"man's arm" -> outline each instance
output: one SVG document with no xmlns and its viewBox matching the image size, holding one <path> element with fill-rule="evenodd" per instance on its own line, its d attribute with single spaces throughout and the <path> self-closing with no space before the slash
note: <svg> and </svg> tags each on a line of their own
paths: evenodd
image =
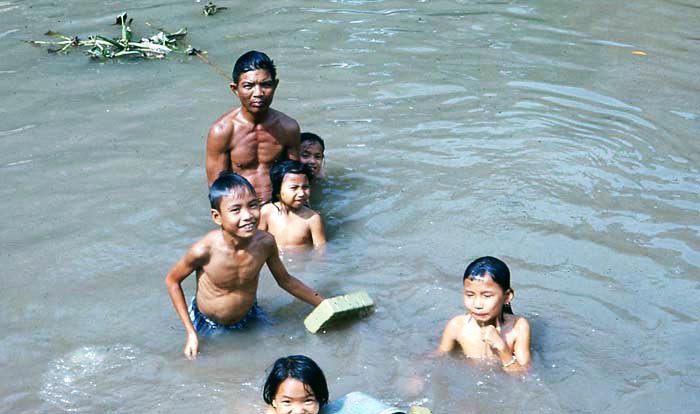
<svg viewBox="0 0 700 414">
<path fill-rule="evenodd" d="M 298 279 L 289 274 L 283 264 L 279 257 L 279 252 L 273 238 L 271 250 L 272 251 L 266 262 L 278 285 L 285 290 L 297 298 L 306 302 L 315 307 L 319 305 L 324 299 L 323 297 Z"/>
<path fill-rule="evenodd" d="M 233 133 L 233 122 L 224 123 L 223 121 L 217 121 L 209 130 L 207 138 L 205 166 L 206 170 L 208 185 L 209 187 L 221 172 L 231 170 L 231 166 L 229 140 Z"/>
<path fill-rule="evenodd" d="M 188 359 L 192 359 L 196 358 L 198 349 L 198 340 L 196 332 L 189 316 L 185 298 L 181 285 L 182 281 L 186 278 L 196 269 L 202 266 L 206 255 L 206 249 L 202 246 L 201 241 L 193 245 L 183 258 L 178 261 L 168 273 L 165 278 L 165 284 L 172 302 L 179 317 L 185 328 L 187 335 L 187 340 L 183 352 Z"/>
<path fill-rule="evenodd" d="M 290 120 L 290 122 L 286 129 L 286 134 L 289 138 L 285 146 L 286 158 L 293 160 L 299 160 L 300 146 L 300 128 L 298 123 L 294 120 Z"/>
</svg>

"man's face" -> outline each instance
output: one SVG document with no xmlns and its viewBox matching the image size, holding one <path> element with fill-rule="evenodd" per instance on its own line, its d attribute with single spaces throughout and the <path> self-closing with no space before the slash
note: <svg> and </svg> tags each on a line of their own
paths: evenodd
<svg viewBox="0 0 700 414">
<path fill-rule="evenodd" d="M 240 76 L 237 84 L 231 84 L 231 88 L 234 93 L 239 99 L 242 107 L 248 112 L 252 114 L 265 113 L 271 105 L 278 80 L 273 79 L 269 72 L 263 69 L 259 69 L 253 71 L 243 72 Z"/>
</svg>

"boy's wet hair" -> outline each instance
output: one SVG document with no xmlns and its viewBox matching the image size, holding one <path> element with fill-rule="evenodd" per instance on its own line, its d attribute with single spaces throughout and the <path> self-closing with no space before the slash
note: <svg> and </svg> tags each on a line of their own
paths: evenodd
<svg viewBox="0 0 700 414">
<path fill-rule="evenodd" d="M 300 143 L 302 144 L 305 142 L 313 142 L 318 143 L 321 147 L 323 152 L 324 150 L 325 152 L 325 144 L 323 139 L 319 136 L 313 133 L 309 132 L 302 132 L 300 135 Z"/>
<path fill-rule="evenodd" d="M 472 261 L 467 267 L 464 273 L 463 282 L 468 279 L 471 281 L 482 279 L 488 274 L 497 285 L 506 293 L 512 289 L 510 283 L 510 270 L 504 262 L 497 258 L 489 256 L 485 256 Z M 503 313 L 513 314 L 512 308 L 510 304 L 503 304 Z"/>
<path fill-rule="evenodd" d="M 273 61 L 265 53 L 253 50 L 243 53 L 236 61 L 232 73 L 232 79 L 234 84 L 237 84 L 242 73 L 261 69 L 262 70 L 266 70 L 275 81 L 276 77 L 276 69 Z"/>
<path fill-rule="evenodd" d="M 312 391 L 321 408 L 327 403 L 329 398 L 327 383 L 323 372 L 317 364 L 310 358 L 302 355 L 291 355 L 276 360 L 269 373 L 263 388 L 263 399 L 270 406 L 282 382 L 288 378 L 292 378 L 301 381 L 307 390 Z"/>
<path fill-rule="evenodd" d="M 275 202 L 280 200 L 279 194 L 280 195 L 282 183 L 284 178 L 287 174 L 303 174 L 307 176 L 310 183 L 314 177 L 310 167 L 296 160 L 286 160 L 275 163 L 270 170 L 270 178 L 272 186 L 272 191 L 271 202 Z"/>
<path fill-rule="evenodd" d="M 245 178 L 231 171 L 224 171 L 219 174 L 218 178 L 214 181 L 209 189 L 209 199 L 211 208 L 219 211 L 222 198 L 232 193 L 237 193 L 241 191 L 249 192 L 256 196 L 255 190 L 251 183 Z"/>
</svg>

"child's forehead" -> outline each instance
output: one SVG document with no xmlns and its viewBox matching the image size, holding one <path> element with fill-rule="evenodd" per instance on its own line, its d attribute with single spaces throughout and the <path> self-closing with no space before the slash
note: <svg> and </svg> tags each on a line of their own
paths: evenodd
<svg viewBox="0 0 700 414">
<path fill-rule="evenodd" d="M 308 140 L 310 141 L 306 141 L 302 142 L 301 147 L 305 150 L 312 150 L 312 149 L 319 152 L 323 152 L 323 149 L 319 142 Z"/>
<path fill-rule="evenodd" d="M 229 203 L 236 202 L 243 202 L 247 201 L 251 199 L 257 199 L 256 195 L 249 189 L 245 187 L 236 187 L 228 189 L 227 193 L 222 196 L 222 203 L 225 202 Z"/>
<path fill-rule="evenodd" d="M 484 288 L 489 287 L 498 286 L 493 277 L 489 272 L 485 272 L 478 275 L 471 275 L 464 280 L 464 287 L 469 287 L 467 286 L 474 287 L 479 286 Z"/>
<path fill-rule="evenodd" d="M 308 183 L 308 178 L 306 174 L 300 173 L 289 172 L 285 174 L 283 178 L 283 182 L 303 183 L 306 182 Z"/>
</svg>

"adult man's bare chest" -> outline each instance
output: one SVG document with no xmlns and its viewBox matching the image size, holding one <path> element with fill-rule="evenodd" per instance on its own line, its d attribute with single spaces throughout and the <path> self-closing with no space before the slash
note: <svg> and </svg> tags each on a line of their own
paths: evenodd
<svg viewBox="0 0 700 414">
<path fill-rule="evenodd" d="M 240 168 L 254 167 L 261 163 L 266 164 L 271 163 L 277 159 L 283 151 L 284 147 L 278 139 L 267 131 L 254 131 L 247 133 L 234 136 L 230 150 L 231 163 Z"/>
</svg>

